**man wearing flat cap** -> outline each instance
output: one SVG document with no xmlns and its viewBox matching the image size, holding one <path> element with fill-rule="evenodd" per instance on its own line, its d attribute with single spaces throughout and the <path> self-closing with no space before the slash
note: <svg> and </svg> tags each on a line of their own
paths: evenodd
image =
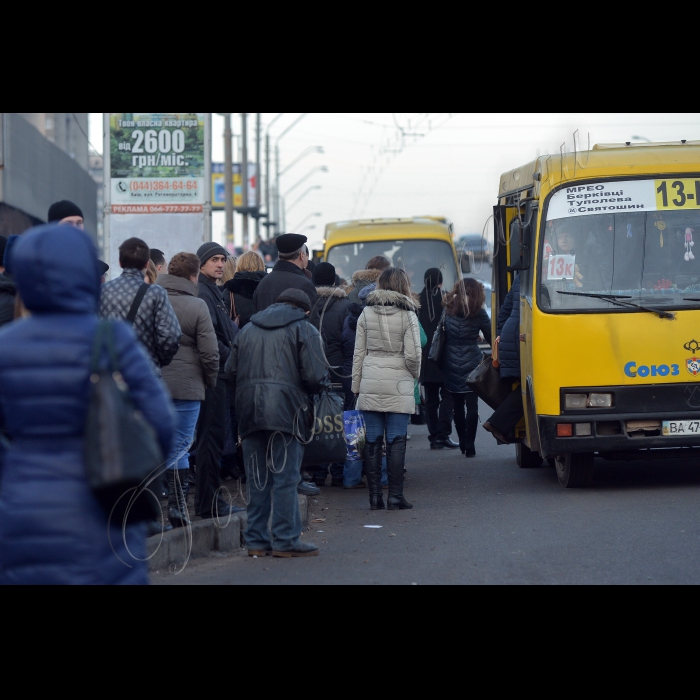
<svg viewBox="0 0 700 700">
<path fill-rule="evenodd" d="M 258 286 L 253 298 L 254 305 L 257 312 L 263 311 L 275 303 L 279 296 L 288 289 L 298 289 L 302 291 L 308 296 L 313 307 L 318 299 L 314 284 L 304 274 L 308 261 L 308 251 L 305 246 L 307 238 L 302 235 L 290 233 L 281 235 L 275 240 L 279 254 L 279 260 L 275 265 L 272 272 L 263 279 Z"/>
</svg>

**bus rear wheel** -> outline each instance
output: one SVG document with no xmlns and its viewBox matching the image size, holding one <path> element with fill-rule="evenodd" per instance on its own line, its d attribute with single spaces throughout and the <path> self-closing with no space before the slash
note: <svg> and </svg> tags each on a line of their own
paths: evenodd
<svg viewBox="0 0 700 700">
<path fill-rule="evenodd" d="M 581 454 L 570 454 L 557 456 L 555 464 L 557 475 L 560 484 L 565 488 L 579 488 L 588 486 L 592 482 L 594 463 L 594 453 L 583 453 Z"/>
<path fill-rule="evenodd" d="M 516 446 L 516 460 L 519 467 L 524 469 L 531 468 L 537 468 L 541 466 L 543 460 L 539 453 L 531 451 L 524 443 L 518 443 Z"/>
</svg>

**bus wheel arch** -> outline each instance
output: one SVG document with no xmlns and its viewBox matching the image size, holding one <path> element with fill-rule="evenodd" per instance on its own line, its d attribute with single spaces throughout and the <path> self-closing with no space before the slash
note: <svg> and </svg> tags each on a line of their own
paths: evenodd
<svg viewBox="0 0 700 700">
<path fill-rule="evenodd" d="M 582 488 L 590 485 L 593 476 L 594 462 L 594 453 L 577 453 L 571 454 L 560 455 L 556 457 L 555 462 L 556 472 L 560 485 L 566 488 Z"/>
<path fill-rule="evenodd" d="M 530 450 L 524 443 L 517 443 L 515 447 L 516 451 L 516 461 L 518 466 L 524 469 L 537 468 L 541 466 L 543 460 L 541 456 L 538 452 Z"/>
</svg>

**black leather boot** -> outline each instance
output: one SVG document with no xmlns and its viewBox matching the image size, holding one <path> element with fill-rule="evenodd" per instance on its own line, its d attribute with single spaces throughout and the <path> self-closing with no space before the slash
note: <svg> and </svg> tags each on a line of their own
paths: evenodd
<svg viewBox="0 0 700 700">
<path fill-rule="evenodd" d="M 171 524 L 174 528 L 184 527 L 192 524 L 187 515 L 186 501 L 189 488 L 188 470 L 172 470 L 170 469 L 166 471 L 168 484 L 168 517 Z"/>
<path fill-rule="evenodd" d="M 403 495 L 404 470 L 406 450 L 406 437 L 399 437 L 387 444 L 387 467 L 389 486 L 389 493 L 387 503 L 388 510 L 399 510 L 412 509 L 413 505 L 406 501 Z"/>
<path fill-rule="evenodd" d="M 385 508 L 382 493 L 381 478 L 382 480 L 382 466 L 383 438 L 371 443 L 366 441 L 363 457 L 369 492 L 370 506 L 371 510 L 380 510 Z"/>
</svg>

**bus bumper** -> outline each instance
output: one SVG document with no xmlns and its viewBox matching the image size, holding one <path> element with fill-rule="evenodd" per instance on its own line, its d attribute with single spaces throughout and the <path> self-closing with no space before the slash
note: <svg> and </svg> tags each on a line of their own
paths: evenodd
<svg viewBox="0 0 700 700">
<path fill-rule="evenodd" d="M 595 415 L 588 414 L 549 416 L 538 416 L 540 451 L 543 458 L 552 458 L 563 454 L 586 453 L 593 452 L 616 459 L 627 453 L 631 459 L 632 454 L 641 450 L 674 450 L 685 447 L 680 452 L 690 453 L 689 448 L 700 447 L 700 435 L 664 436 L 662 432 L 663 421 L 692 420 L 700 421 L 700 411 L 687 412 L 643 414 L 636 413 Z M 569 435 L 561 435 L 569 432 L 568 425 L 572 426 Z"/>
</svg>

